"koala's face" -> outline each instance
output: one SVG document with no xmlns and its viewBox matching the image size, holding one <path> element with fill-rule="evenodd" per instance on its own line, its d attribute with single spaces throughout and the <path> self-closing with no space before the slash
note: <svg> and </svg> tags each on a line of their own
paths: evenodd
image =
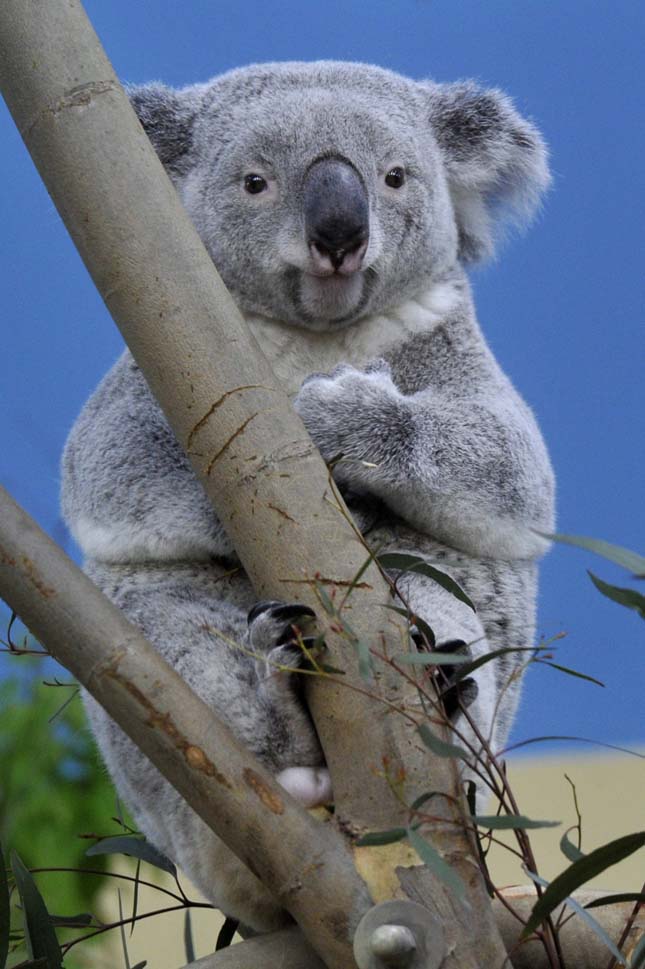
<svg viewBox="0 0 645 969">
<path fill-rule="evenodd" d="M 332 329 L 347 326 L 369 312 L 388 309 L 449 273 L 458 260 L 477 257 L 490 247 L 490 208 L 506 195 L 516 204 L 531 195 L 531 185 L 547 179 L 543 147 L 535 129 L 518 117 L 504 96 L 465 85 L 447 86 L 416 83 L 366 64 L 319 63 L 261 65 L 234 71 L 206 84 L 175 93 L 157 85 L 133 90 L 131 95 L 142 121 L 181 192 L 185 204 L 218 269 L 242 309 L 312 329 Z"/>
<path fill-rule="evenodd" d="M 369 311 L 396 302 L 418 288 L 433 270 L 440 271 L 456 256 L 456 229 L 438 151 L 428 135 L 423 142 L 395 118 L 379 117 L 366 98 L 341 92 L 318 91 L 313 99 L 297 92 L 264 94 L 240 112 L 234 135 L 225 146 L 199 142 L 206 160 L 187 177 L 183 192 L 184 201 L 224 280 L 244 308 L 315 329 L 346 325 Z"/>
</svg>

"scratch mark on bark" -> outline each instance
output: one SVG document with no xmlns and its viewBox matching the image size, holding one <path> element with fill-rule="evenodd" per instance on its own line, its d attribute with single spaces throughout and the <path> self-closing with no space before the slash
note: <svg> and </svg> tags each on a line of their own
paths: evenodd
<svg viewBox="0 0 645 969">
<path fill-rule="evenodd" d="M 228 397 L 245 390 L 254 389 L 261 389 L 271 391 L 272 388 L 261 385 L 244 385 L 227 391 L 223 394 L 213 403 L 209 409 L 196 423 L 191 430 L 188 437 L 186 446 L 189 450 L 195 437 L 213 414 Z"/>
<path fill-rule="evenodd" d="M 230 436 L 224 444 L 211 459 L 205 470 L 205 474 L 209 475 L 213 467 L 217 461 L 235 439 L 242 434 L 250 422 L 256 417 L 257 417 L 259 412 L 256 412 L 246 419 L 241 426 L 237 428 L 235 432 Z"/>
<path fill-rule="evenodd" d="M 84 107 L 90 104 L 95 96 L 114 91 L 118 91 L 118 85 L 112 80 L 106 80 L 86 83 L 70 89 L 56 101 L 46 106 L 29 125 L 26 130 L 26 137 L 29 137 L 34 129 L 46 116 L 50 115 L 54 117 L 68 108 Z"/>
<path fill-rule="evenodd" d="M 288 513 L 276 506 L 270 503 L 268 503 L 267 507 L 273 510 L 285 519 L 297 525 L 301 524 L 291 517 Z"/>
</svg>

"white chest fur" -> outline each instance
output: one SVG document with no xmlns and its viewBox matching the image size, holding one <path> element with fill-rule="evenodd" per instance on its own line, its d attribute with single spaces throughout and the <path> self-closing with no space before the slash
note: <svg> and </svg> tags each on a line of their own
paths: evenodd
<svg viewBox="0 0 645 969">
<path fill-rule="evenodd" d="M 295 395 L 307 375 L 317 372 L 328 372 L 341 362 L 360 368 L 369 361 L 381 356 L 391 347 L 402 343 L 416 334 L 430 331 L 463 297 L 453 283 L 442 283 L 431 287 L 414 299 L 408 300 L 384 314 L 367 316 L 349 327 L 333 332 L 315 332 L 258 316 L 246 316 L 247 321 L 280 382 L 290 395 Z"/>
</svg>

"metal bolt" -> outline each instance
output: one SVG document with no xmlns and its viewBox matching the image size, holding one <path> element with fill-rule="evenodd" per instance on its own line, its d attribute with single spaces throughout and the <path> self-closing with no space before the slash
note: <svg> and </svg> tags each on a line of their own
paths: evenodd
<svg viewBox="0 0 645 969">
<path fill-rule="evenodd" d="M 372 953 L 380 963 L 389 967 L 398 967 L 402 969 L 411 965 L 414 958 L 417 946 L 414 933 L 405 925 L 384 924 L 375 929 L 372 935 L 371 942 Z"/>
<path fill-rule="evenodd" d="M 439 969 L 445 958 L 445 944 L 443 928 L 436 914 L 425 907 L 408 899 L 380 902 L 366 912 L 356 928 L 354 938 L 354 955 L 358 969 Z"/>
</svg>

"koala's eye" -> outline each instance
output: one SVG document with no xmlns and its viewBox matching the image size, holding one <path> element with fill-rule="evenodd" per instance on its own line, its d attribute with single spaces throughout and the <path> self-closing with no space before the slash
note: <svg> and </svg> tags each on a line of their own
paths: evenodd
<svg viewBox="0 0 645 969">
<path fill-rule="evenodd" d="M 254 173 L 250 173 L 245 176 L 244 183 L 245 190 L 250 194 L 258 194 L 266 190 L 268 187 L 266 180 L 261 176 Z"/>
<path fill-rule="evenodd" d="M 399 188 L 405 183 L 405 172 L 403 168 L 399 166 L 395 166 L 386 173 L 385 177 L 385 181 L 388 186 L 394 188 Z"/>
</svg>

